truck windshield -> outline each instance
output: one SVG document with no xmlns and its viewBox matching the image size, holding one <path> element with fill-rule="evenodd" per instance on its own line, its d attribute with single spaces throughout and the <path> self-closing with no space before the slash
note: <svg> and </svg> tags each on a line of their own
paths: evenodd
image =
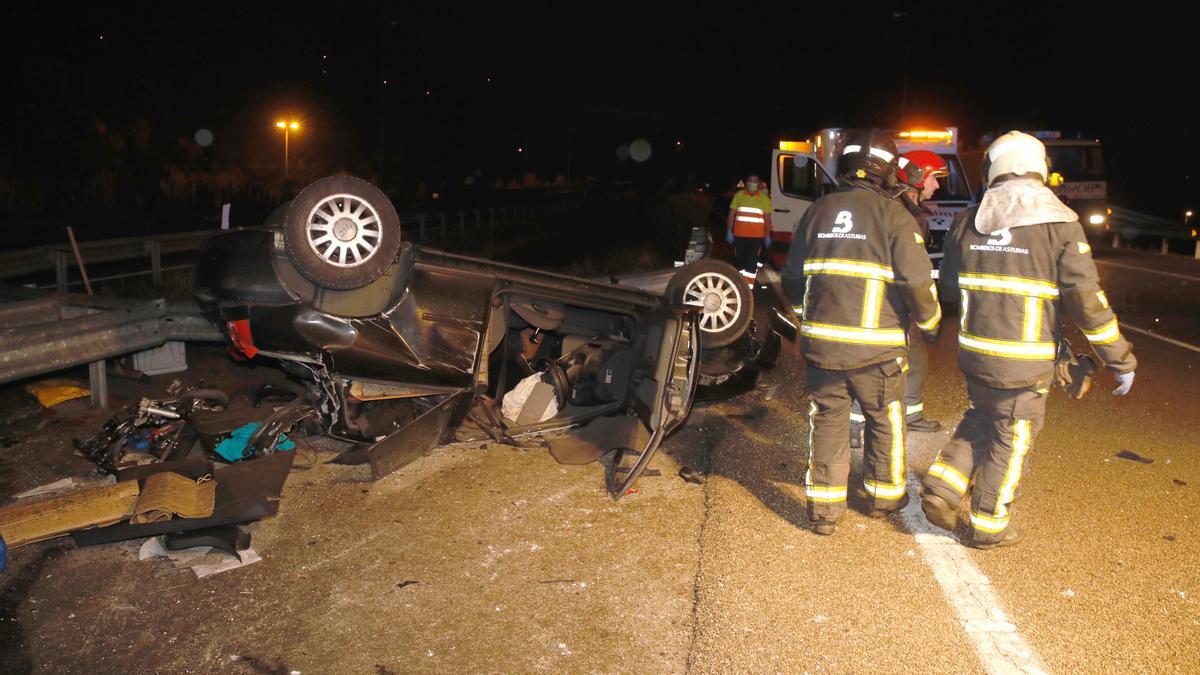
<svg viewBox="0 0 1200 675">
<path fill-rule="evenodd" d="M 957 157 L 949 154 L 939 154 L 947 164 L 950 174 L 949 176 L 939 178 L 939 188 L 929 201 L 972 201 L 972 196 L 966 176 Z"/>
<path fill-rule="evenodd" d="M 1090 179 L 1095 180 L 1102 180 L 1104 176 L 1104 167 L 1102 154 L 1100 146 L 1061 146 L 1047 145 L 1047 151 L 1052 161 L 1052 170 L 1062 174 L 1067 181 L 1074 181 Z"/>
</svg>

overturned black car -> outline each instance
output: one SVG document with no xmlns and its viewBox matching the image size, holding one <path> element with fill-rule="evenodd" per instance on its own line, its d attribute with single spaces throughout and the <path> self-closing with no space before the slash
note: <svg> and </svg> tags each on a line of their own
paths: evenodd
<svg viewBox="0 0 1200 675">
<path fill-rule="evenodd" d="M 401 242 L 399 218 L 388 198 L 371 184 L 349 177 L 328 177 L 310 185 L 274 213 L 264 229 L 236 231 L 213 239 L 201 251 L 196 286 L 199 299 L 220 313 L 234 347 L 246 355 L 272 357 L 303 382 L 328 434 L 360 445 L 348 458 L 367 461 L 378 479 L 442 443 L 479 437 L 518 443 L 527 435 L 569 429 L 552 440 L 551 453 L 566 463 L 604 462 L 611 496 L 619 499 L 641 474 L 664 437 L 685 421 L 700 385 L 724 394 L 745 391 L 778 355 L 781 333 L 794 339 L 794 328 L 775 310 L 769 330 L 759 337 L 753 321 L 753 295 L 732 267 L 706 259 L 678 269 L 664 295 L 437 251 Z"/>
</svg>

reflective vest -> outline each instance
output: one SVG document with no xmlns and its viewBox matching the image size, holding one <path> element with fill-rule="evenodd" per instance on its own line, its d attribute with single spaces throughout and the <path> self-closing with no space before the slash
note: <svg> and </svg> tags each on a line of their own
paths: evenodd
<svg viewBox="0 0 1200 675">
<path fill-rule="evenodd" d="M 996 388 L 1017 388 L 1049 381 L 1057 353 L 1064 312 L 1072 318 L 1104 362 L 1118 373 L 1134 369 L 1136 361 L 1101 288 L 1083 228 L 1078 222 L 1034 224 L 983 234 L 975 229 L 976 206 L 958 216 L 945 243 L 945 255 L 939 281 L 943 295 L 952 293 L 960 300 L 959 364 L 964 372 Z"/>
<path fill-rule="evenodd" d="M 770 198 L 761 190 L 753 196 L 742 189 L 736 193 L 730 205 L 730 209 L 734 212 L 734 226 L 733 230 L 735 237 L 754 238 L 763 238 L 768 234 L 766 230 L 766 217 L 771 211 L 771 205 Z"/>
</svg>

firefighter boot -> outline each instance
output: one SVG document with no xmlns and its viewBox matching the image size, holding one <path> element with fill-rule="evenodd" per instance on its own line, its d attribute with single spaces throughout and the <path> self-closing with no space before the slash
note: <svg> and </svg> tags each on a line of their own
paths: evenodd
<svg viewBox="0 0 1200 675">
<path fill-rule="evenodd" d="M 922 433 L 932 433 L 940 431 L 942 427 L 941 422 L 922 417 L 907 422 L 907 431 Z"/>
<path fill-rule="evenodd" d="M 1024 535 L 1023 531 L 1011 525 L 1006 528 L 999 539 L 991 540 L 980 540 L 977 533 L 970 543 L 971 546 L 977 549 L 985 550 L 1016 545 L 1023 540 Z"/>
<path fill-rule="evenodd" d="M 820 519 L 812 521 L 812 528 L 815 533 L 820 535 L 827 536 L 831 535 L 835 532 L 837 525 L 836 521 Z"/>
<path fill-rule="evenodd" d="M 958 510 L 937 494 L 926 492 L 922 494 L 922 509 L 928 519 L 933 525 L 952 532 L 957 528 Z"/>
</svg>

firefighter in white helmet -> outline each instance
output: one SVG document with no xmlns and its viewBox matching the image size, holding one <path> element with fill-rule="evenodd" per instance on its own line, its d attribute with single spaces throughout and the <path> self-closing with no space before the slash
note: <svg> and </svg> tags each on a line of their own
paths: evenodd
<svg viewBox="0 0 1200 675">
<path fill-rule="evenodd" d="M 960 500 L 970 492 L 970 544 L 980 549 L 1011 545 L 1021 541 L 1022 531 L 1012 523 L 1012 512 L 1033 444 L 1042 425 L 1065 315 L 1072 319 L 1119 383 L 1113 394 L 1126 395 L 1133 384 L 1136 360 L 1101 289 L 1087 239 L 1076 213 L 1064 205 L 1046 185 L 1051 175 L 1045 148 L 1036 138 L 1014 130 L 996 139 L 986 151 L 985 167 L 988 189 L 980 204 L 958 215 L 947 238 L 939 282 L 943 296 L 960 298 L 959 366 L 966 377 L 970 406 L 950 441 L 944 446 L 922 481 L 922 507 L 932 524 L 953 531 L 957 526 Z"/>
</svg>

